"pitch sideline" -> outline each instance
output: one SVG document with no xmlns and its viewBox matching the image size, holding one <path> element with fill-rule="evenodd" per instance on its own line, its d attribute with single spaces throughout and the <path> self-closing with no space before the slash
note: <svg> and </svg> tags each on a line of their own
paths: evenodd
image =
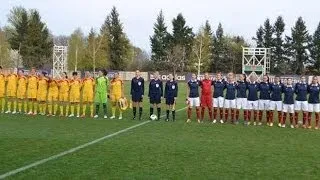
<svg viewBox="0 0 320 180">
<path fill-rule="evenodd" d="M 97 143 L 104 140 L 123 133 L 136 128 L 144 125 L 152 121 L 146 121 L 135 125 L 121 130 L 111 134 L 105 136 L 94 140 L 90 142 L 84 144 L 70 149 L 57 154 L 41 160 L 35 162 L 30 164 L 16 169 L 0 175 L 0 179 L 3 179 L 16 174 L 37 166 L 45 163 L 49 161 L 54 160 L 58 158 L 62 157 L 69 154 L 80 150 L 89 146 Z M 187 108 L 185 107 L 175 111 L 178 112 L 183 110 Z M 166 116 L 164 115 L 160 116 L 162 117 Z"/>
</svg>

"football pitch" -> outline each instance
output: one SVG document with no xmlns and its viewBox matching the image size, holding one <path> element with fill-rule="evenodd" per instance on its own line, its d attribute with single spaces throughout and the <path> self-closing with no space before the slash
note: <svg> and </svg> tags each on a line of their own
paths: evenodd
<svg viewBox="0 0 320 180">
<path fill-rule="evenodd" d="M 149 110 L 148 99 L 144 98 L 144 116 L 142 121 L 132 120 L 131 109 L 124 112 L 124 120 L 67 118 L 0 114 L 0 178 L 15 179 L 165 179 L 320 179 L 320 131 L 313 130 L 284 128 L 261 126 L 250 126 L 226 124 L 217 124 L 213 125 L 207 121 L 201 124 L 197 124 L 194 117 L 192 123 L 186 124 L 185 97 L 185 84 L 180 83 L 178 100 L 176 108 L 177 112 L 177 122 L 156 121 L 148 121 Z M 126 83 L 126 94 L 129 99 L 129 83 Z M 165 114 L 164 105 L 161 113 Z"/>
</svg>

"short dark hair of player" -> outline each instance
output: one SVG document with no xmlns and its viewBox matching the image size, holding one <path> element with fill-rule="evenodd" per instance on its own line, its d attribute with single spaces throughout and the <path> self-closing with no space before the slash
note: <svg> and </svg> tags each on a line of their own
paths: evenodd
<svg viewBox="0 0 320 180">
<path fill-rule="evenodd" d="M 68 77 L 67 72 L 63 72 L 65 78 L 68 79 Z"/>
<path fill-rule="evenodd" d="M 0 69 L 3 69 L 2 65 L 1 67 L 0 65 Z"/>
<path fill-rule="evenodd" d="M 42 73 L 45 77 L 47 74 L 47 72 L 43 71 Z"/>
<path fill-rule="evenodd" d="M 108 72 L 104 69 L 102 69 L 101 71 L 105 77 L 106 75 L 107 77 Z"/>
<path fill-rule="evenodd" d="M 74 72 L 73 71 L 72 76 L 77 76 L 78 74 L 78 72 Z"/>
<path fill-rule="evenodd" d="M 247 80 L 247 75 L 243 73 L 242 75 L 243 75 L 245 83 Z"/>
</svg>

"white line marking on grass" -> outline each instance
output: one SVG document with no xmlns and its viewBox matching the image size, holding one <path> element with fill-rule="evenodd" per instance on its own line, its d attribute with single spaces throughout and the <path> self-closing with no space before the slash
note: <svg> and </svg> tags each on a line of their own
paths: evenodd
<svg viewBox="0 0 320 180">
<path fill-rule="evenodd" d="M 52 156 L 35 162 L 25 166 L 19 168 L 8 172 L 4 174 L 0 175 L 0 179 L 3 179 L 16 174 L 18 173 L 37 166 L 45 163 L 49 161 L 54 160 L 61 157 L 80 150 L 89 146 L 97 143 L 104 140 L 123 133 L 136 128 L 144 125 L 152 121 L 146 121 L 141 123 L 140 123 L 122 130 L 116 132 L 97 139 L 79 146 L 73 148 L 60 153 Z M 175 111 L 178 112 L 183 110 L 187 108 L 186 107 Z M 160 116 L 163 117 L 164 115 Z"/>
</svg>

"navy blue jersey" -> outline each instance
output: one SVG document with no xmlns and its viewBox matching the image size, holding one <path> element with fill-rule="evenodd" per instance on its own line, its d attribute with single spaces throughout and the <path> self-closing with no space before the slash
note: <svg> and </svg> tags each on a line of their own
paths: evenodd
<svg viewBox="0 0 320 180">
<path fill-rule="evenodd" d="M 139 94 L 140 95 L 144 95 L 144 79 L 142 77 L 136 78 L 138 77 L 134 77 L 131 82 L 131 90 L 130 94 L 133 95 Z"/>
<path fill-rule="evenodd" d="M 269 83 L 261 82 L 259 85 L 259 90 L 260 92 L 259 99 L 264 100 L 270 100 L 270 85 Z"/>
<path fill-rule="evenodd" d="M 284 104 L 294 104 L 294 98 L 295 88 L 292 86 L 285 86 L 283 87 L 284 99 Z"/>
<path fill-rule="evenodd" d="M 178 87 L 178 85 L 176 81 L 167 81 L 165 85 L 165 93 L 164 98 L 168 98 L 177 97 Z"/>
<path fill-rule="evenodd" d="M 319 102 L 319 94 L 320 88 L 319 84 L 313 85 L 315 84 L 312 84 L 308 86 L 309 97 L 308 102 L 311 104 L 318 104 Z"/>
<path fill-rule="evenodd" d="M 304 83 L 297 83 L 295 86 L 295 92 L 297 96 L 296 95 L 296 100 L 299 101 L 307 101 L 308 89 L 308 84 Z"/>
<path fill-rule="evenodd" d="M 259 84 L 255 82 L 251 83 L 249 83 L 247 84 L 248 92 L 248 101 L 257 101 L 258 99 Z"/>
<path fill-rule="evenodd" d="M 194 98 L 199 97 L 199 88 L 200 82 L 197 80 L 193 81 L 191 80 L 189 81 L 188 82 L 189 92 L 189 96 L 187 97 Z"/>
<path fill-rule="evenodd" d="M 160 79 L 154 80 L 156 79 L 152 79 L 150 82 L 149 87 L 149 93 L 148 95 L 149 97 L 154 96 L 158 96 L 162 97 L 163 95 L 163 84 L 161 80 Z"/>
<path fill-rule="evenodd" d="M 221 80 L 217 80 L 213 81 L 214 90 L 214 94 L 213 97 L 216 98 L 220 97 L 224 97 L 223 93 L 225 88 L 225 81 Z"/>
<path fill-rule="evenodd" d="M 282 94 L 283 84 L 279 83 L 278 84 L 276 83 L 272 83 L 271 85 L 270 83 L 271 89 L 271 100 L 274 101 L 282 101 Z"/>
<path fill-rule="evenodd" d="M 237 87 L 237 98 L 247 98 L 247 82 L 243 81 L 238 81 L 237 84 L 236 89 Z"/>
<path fill-rule="evenodd" d="M 225 84 L 226 90 L 226 94 L 225 98 L 229 100 L 234 100 L 236 97 L 236 83 L 234 82 L 228 82 Z"/>
</svg>

